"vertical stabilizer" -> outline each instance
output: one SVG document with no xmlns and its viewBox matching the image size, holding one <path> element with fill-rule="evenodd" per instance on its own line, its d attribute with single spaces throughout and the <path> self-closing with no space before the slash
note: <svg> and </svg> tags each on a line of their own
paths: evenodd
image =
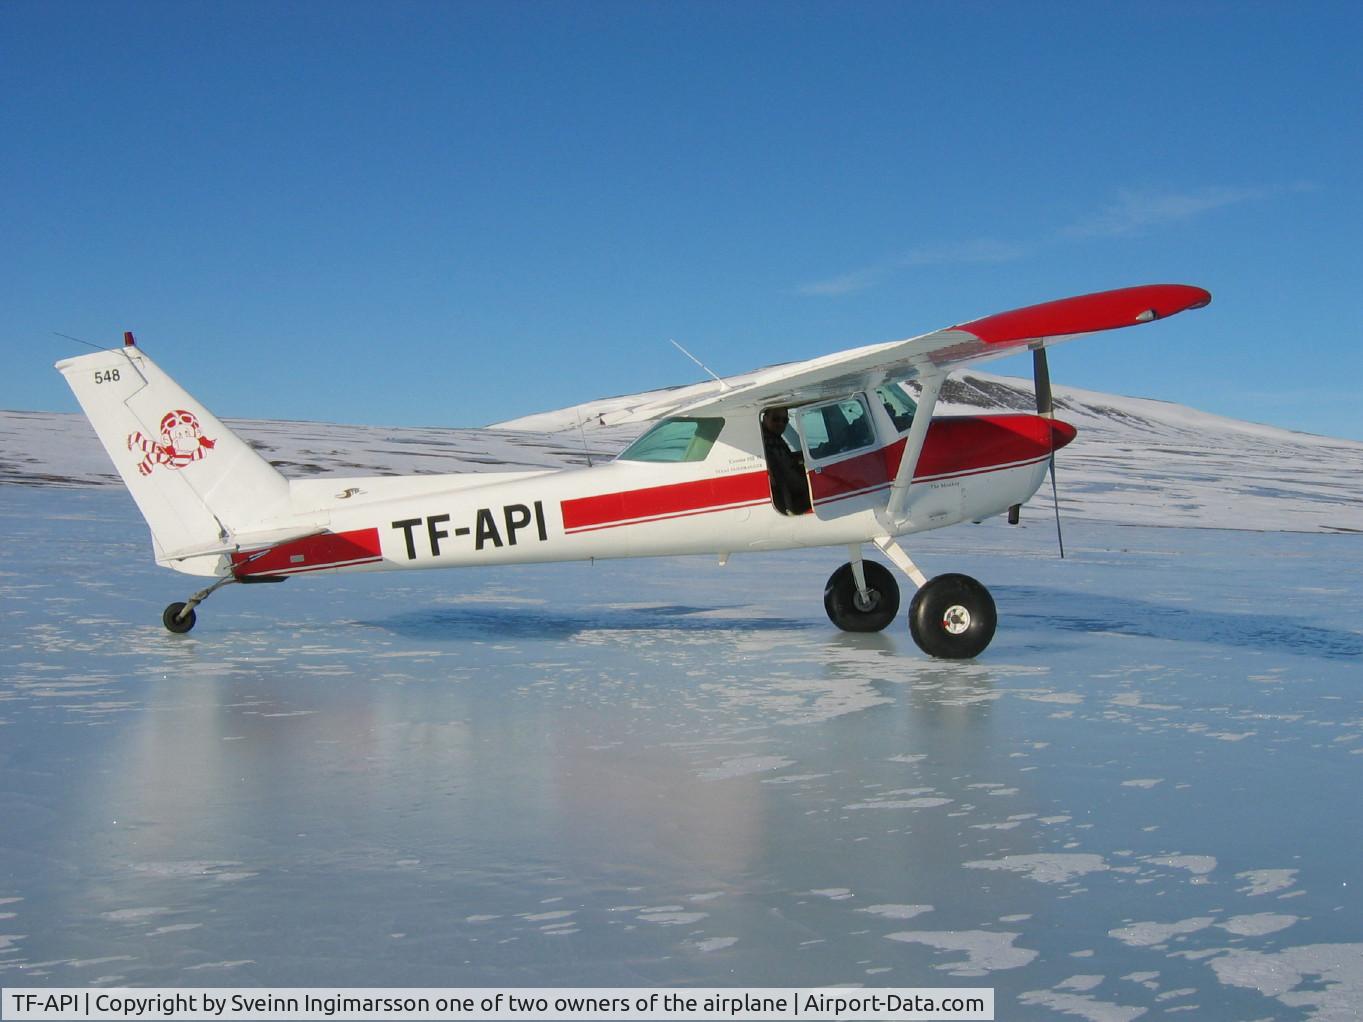
<svg viewBox="0 0 1363 1022">
<path fill-rule="evenodd" d="M 57 363 L 151 530 L 160 563 L 201 574 L 201 568 L 176 561 L 223 544 L 232 534 L 264 529 L 289 513 L 289 481 L 162 371 L 150 358 L 130 343 L 123 348 L 73 358 Z"/>
</svg>

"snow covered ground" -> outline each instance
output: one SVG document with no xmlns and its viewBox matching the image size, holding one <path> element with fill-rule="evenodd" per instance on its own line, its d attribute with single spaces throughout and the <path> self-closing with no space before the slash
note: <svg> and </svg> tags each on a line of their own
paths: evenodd
<svg viewBox="0 0 1363 1022">
<path fill-rule="evenodd" d="M 1019 529 L 997 520 L 919 537 L 911 547 L 927 572 L 966 571 L 989 584 L 1001 610 L 998 638 L 978 663 L 934 663 L 918 653 L 902 624 L 872 637 L 840 634 L 824 618 L 819 595 L 839 552 L 646 561 L 330 578 L 223 590 L 190 636 L 167 635 L 158 614 L 195 583 L 152 565 L 146 531 L 122 488 L 98 485 L 111 469 L 77 417 L 4 412 L 0 440 L 6 482 L 0 508 L 0 984 L 387 985 L 759 985 L 994 986 L 1000 1019 L 1353 1018 L 1363 998 L 1363 900 L 1358 873 L 1363 783 L 1363 540 L 1359 539 L 1361 445 L 1205 419 L 1183 408 L 1061 391 L 1082 438 L 1061 454 L 1068 559 L 1056 559 L 1048 506 L 1029 508 Z M 294 470 L 456 470 L 570 462 L 582 455 L 578 433 L 381 429 L 247 422 L 242 430 Z M 587 433 L 594 449 L 617 449 L 623 435 Z"/>
</svg>

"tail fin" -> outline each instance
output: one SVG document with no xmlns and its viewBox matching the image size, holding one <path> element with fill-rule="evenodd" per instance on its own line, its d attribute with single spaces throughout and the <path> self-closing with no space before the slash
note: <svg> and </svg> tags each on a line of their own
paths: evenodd
<svg viewBox="0 0 1363 1022">
<path fill-rule="evenodd" d="M 213 574 L 216 555 L 205 563 L 205 556 L 230 540 L 231 535 L 263 529 L 289 513 L 289 481 L 193 398 L 130 341 L 126 347 L 65 360 L 57 364 L 151 530 L 159 563 L 195 574 Z"/>
</svg>

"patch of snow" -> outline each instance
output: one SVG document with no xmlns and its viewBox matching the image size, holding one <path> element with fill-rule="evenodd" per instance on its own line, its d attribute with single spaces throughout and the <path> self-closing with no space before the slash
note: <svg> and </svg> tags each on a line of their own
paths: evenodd
<svg viewBox="0 0 1363 1022">
<path fill-rule="evenodd" d="M 935 967 L 956 976 L 983 976 L 994 971 L 1025 967 L 1038 957 L 1037 951 L 1012 946 L 1021 934 L 1005 932 L 981 931 L 906 931 L 888 934 L 887 939 L 908 943 L 919 943 L 945 951 L 965 952 L 966 957 L 961 960 L 939 965 Z"/>
<path fill-rule="evenodd" d="M 1111 868 L 1101 855 L 1085 853 L 1042 853 L 1044 854 L 1010 855 L 998 859 L 970 861 L 964 864 L 966 868 L 977 869 L 1000 870 L 1022 873 L 1032 880 L 1043 883 L 1063 883 L 1094 872 L 1106 871 Z"/>
<path fill-rule="evenodd" d="M 1293 887 L 1298 870 L 1294 869 L 1264 869 L 1245 871 L 1235 874 L 1236 879 L 1246 880 L 1248 885 L 1237 890 L 1252 896 L 1261 896 Z"/>
<path fill-rule="evenodd" d="M 1107 931 L 1108 935 L 1129 946 L 1138 947 L 1149 947 L 1163 944 L 1174 938 L 1182 936 L 1208 928 L 1216 921 L 1213 917 L 1195 917 L 1171 923 L 1140 922 Z"/>
<path fill-rule="evenodd" d="M 1269 913 L 1259 913 L 1232 917 L 1217 926 L 1239 936 L 1261 936 L 1288 928 L 1299 921 L 1299 917 L 1293 915 Z"/>
</svg>

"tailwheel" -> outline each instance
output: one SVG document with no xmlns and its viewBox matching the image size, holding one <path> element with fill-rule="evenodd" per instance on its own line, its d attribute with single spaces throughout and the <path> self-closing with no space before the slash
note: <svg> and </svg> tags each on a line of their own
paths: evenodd
<svg viewBox="0 0 1363 1022">
<path fill-rule="evenodd" d="M 912 638 L 924 652 L 935 657 L 949 659 L 968 659 L 977 656 L 987 648 L 995 632 L 997 621 L 995 604 L 987 589 L 975 579 L 962 574 L 946 574 L 931 579 L 921 586 L 911 602 L 908 618 Z"/>
<path fill-rule="evenodd" d="M 195 626 L 196 620 L 195 608 L 220 588 L 243 580 L 233 575 L 226 575 L 212 585 L 193 594 L 188 601 L 171 603 L 163 612 L 162 620 L 166 629 L 175 634 L 187 633 Z"/>
<path fill-rule="evenodd" d="M 162 620 L 166 629 L 175 634 L 181 634 L 189 632 L 196 625 L 196 615 L 195 610 L 184 602 L 175 602 L 168 605 L 164 610 Z"/>
<path fill-rule="evenodd" d="M 900 604 L 899 586 L 891 572 L 882 565 L 873 561 L 862 561 L 865 586 L 864 594 L 859 588 L 852 563 L 846 563 L 831 575 L 825 587 L 824 604 L 829 618 L 840 630 L 856 632 L 873 632 L 883 630 L 897 615 Z"/>
</svg>

